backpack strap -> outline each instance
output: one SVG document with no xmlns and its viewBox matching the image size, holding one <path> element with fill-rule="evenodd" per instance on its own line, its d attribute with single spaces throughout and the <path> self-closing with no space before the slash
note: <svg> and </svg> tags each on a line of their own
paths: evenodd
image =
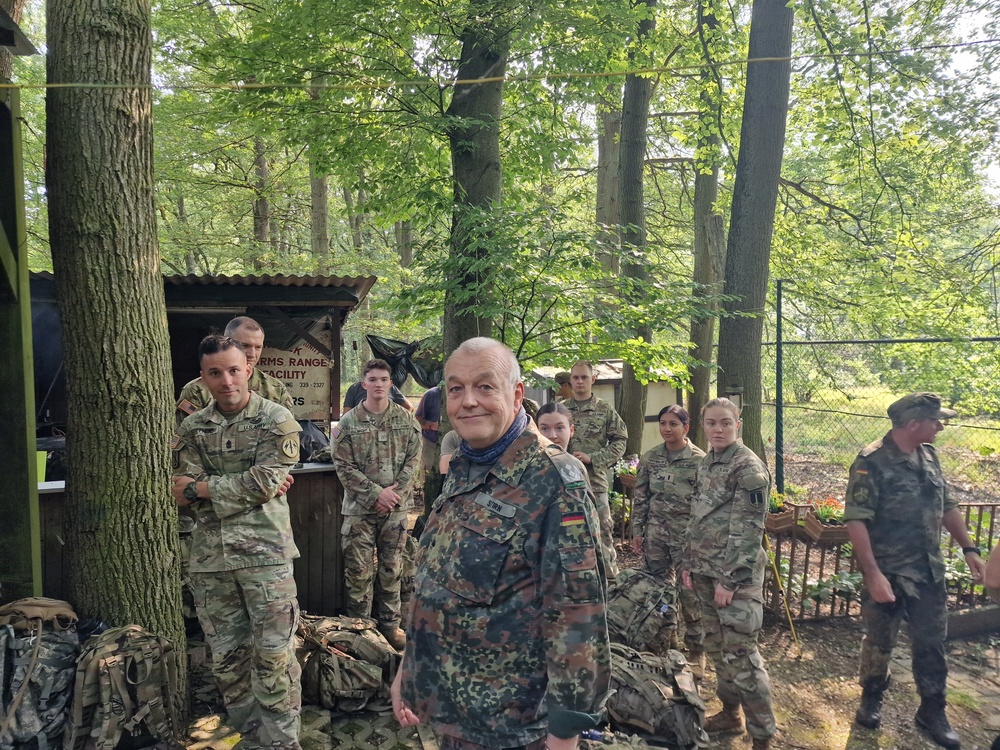
<svg viewBox="0 0 1000 750">
<path fill-rule="evenodd" d="M 37 666 L 42 643 L 43 620 L 37 619 L 34 635 L 34 647 L 25 676 L 10 704 L 7 715 L 0 726 L 0 736 L 4 735 L 9 729 L 18 708 L 30 684 L 30 678 Z"/>
</svg>

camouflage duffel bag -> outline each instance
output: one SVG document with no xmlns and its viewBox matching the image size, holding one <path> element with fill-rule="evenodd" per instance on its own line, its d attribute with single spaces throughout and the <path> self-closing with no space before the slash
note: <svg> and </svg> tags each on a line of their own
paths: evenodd
<svg viewBox="0 0 1000 750">
<path fill-rule="evenodd" d="M 635 569 L 624 569 L 613 583 L 609 584 L 607 596 L 607 617 L 610 639 L 641 651 L 654 650 L 654 645 L 663 641 L 663 632 L 677 629 L 676 595 L 674 589 L 644 571 Z"/>
<path fill-rule="evenodd" d="M 672 649 L 663 657 L 641 652 L 612 642 L 612 693 L 606 705 L 612 726 L 616 731 L 637 732 L 649 739 L 650 743 L 678 750 L 690 750 L 709 747 L 709 738 L 703 729 L 705 706 L 698 693 L 694 678 L 683 655 Z"/>
<path fill-rule="evenodd" d="M 321 617 L 302 614 L 296 638 L 296 655 L 302 667 L 302 697 L 304 703 L 347 713 L 364 710 L 374 698 L 387 699 L 390 674 L 399 656 L 377 629 L 375 621 L 367 618 L 337 617 Z"/>
<path fill-rule="evenodd" d="M 42 748 L 59 746 L 65 727 L 73 691 L 76 661 L 80 648 L 76 627 L 77 617 L 70 605 L 63 601 L 39 597 L 19 600 L 0 607 L 0 710 L 0 749 L 7 750 L 29 746 Z"/>
</svg>

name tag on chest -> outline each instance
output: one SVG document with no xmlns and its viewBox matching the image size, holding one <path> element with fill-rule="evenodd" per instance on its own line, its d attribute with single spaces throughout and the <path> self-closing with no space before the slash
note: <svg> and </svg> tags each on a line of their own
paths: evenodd
<svg viewBox="0 0 1000 750">
<path fill-rule="evenodd" d="M 475 502 L 492 512 L 506 518 L 512 518 L 515 514 L 515 510 L 514 506 L 500 501 L 488 494 L 481 492 L 475 497 Z"/>
</svg>

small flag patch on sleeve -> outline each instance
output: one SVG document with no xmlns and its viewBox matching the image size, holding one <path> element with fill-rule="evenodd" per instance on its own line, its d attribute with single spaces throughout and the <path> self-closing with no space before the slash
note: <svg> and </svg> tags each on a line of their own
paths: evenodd
<svg viewBox="0 0 1000 750">
<path fill-rule="evenodd" d="M 580 512 L 574 512 L 563 514 L 561 525 L 566 526 L 581 525 L 586 523 L 585 513 Z"/>
<path fill-rule="evenodd" d="M 185 399 L 177 404 L 177 409 L 189 415 L 190 415 L 198 411 L 198 407 L 187 399 Z"/>
<path fill-rule="evenodd" d="M 856 468 L 855 473 L 859 475 L 868 475 L 869 471 L 865 469 L 857 469 Z"/>
</svg>

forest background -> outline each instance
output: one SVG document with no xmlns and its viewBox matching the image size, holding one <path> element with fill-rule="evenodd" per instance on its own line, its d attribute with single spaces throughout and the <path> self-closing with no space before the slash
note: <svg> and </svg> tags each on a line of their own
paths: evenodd
<svg viewBox="0 0 1000 750">
<path fill-rule="evenodd" d="M 725 247 L 741 136 L 751 14 L 750 2 L 434 2 L 405 0 L 386 6 L 355 2 L 186 2 L 171 0 L 152 4 L 155 201 L 159 252 L 164 273 L 377 275 L 381 280 L 348 328 L 348 378 L 364 359 L 364 332 L 408 340 L 445 334 L 449 306 L 462 306 L 514 349 L 527 369 L 601 357 L 623 357 L 639 382 L 666 378 L 687 389 L 707 354 L 693 350 L 692 326 L 727 314 L 721 279 L 741 273 L 726 266 Z M 768 266 L 770 277 L 786 279 L 785 336 L 818 339 L 998 336 L 996 166 L 998 13 L 994 2 L 810 0 L 795 4 L 785 140 Z M 470 27 L 489 28 L 489 53 L 503 59 L 494 113 L 479 118 L 500 131 L 495 171 L 503 199 L 485 207 L 472 205 L 462 227 L 454 209 L 462 199 L 453 181 L 456 130 L 474 128 L 454 82 L 467 72 Z M 991 346 L 972 357 L 950 354 L 933 366 L 922 353 L 908 363 L 904 347 L 865 375 L 890 387 L 939 390 L 964 413 L 995 414 L 997 358 Z M 21 86 L 31 268 L 52 269 L 44 177 L 46 150 L 44 57 L 16 58 L 12 79 Z M 643 242 L 626 241 L 634 225 L 622 220 L 619 158 L 623 92 L 628 72 L 643 71 L 649 99 L 641 177 Z M 45 46 L 44 3 L 23 0 L 21 25 L 41 50 Z M 697 273 L 697 227 L 711 224 L 723 239 L 706 240 L 713 274 Z M 799 365 L 841 387 L 858 370 L 807 362 Z M 773 284 L 761 310 L 766 339 L 773 338 Z M 455 266 L 455 234 L 474 261 Z M 714 194 L 696 186 L 699 179 L 714 182 Z"/>
</svg>

